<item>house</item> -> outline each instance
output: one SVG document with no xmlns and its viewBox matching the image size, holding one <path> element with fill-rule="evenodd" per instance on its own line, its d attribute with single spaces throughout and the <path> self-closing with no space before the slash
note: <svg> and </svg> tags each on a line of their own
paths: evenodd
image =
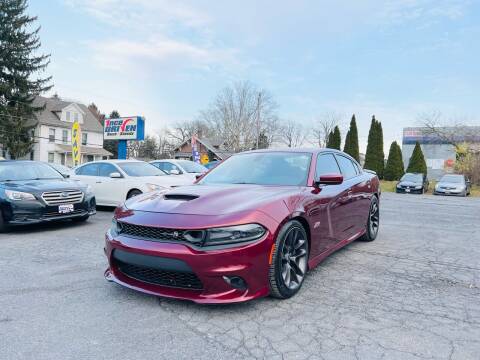
<svg viewBox="0 0 480 360">
<path fill-rule="evenodd" d="M 224 160 L 235 153 L 225 148 L 225 143 L 223 140 L 215 138 L 197 138 L 197 148 L 200 154 L 200 160 L 208 157 L 209 161 L 218 160 Z M 191 138 L 178 145 L 174 150 L 174 157 L 177 159 L 192 159 L 192 151 Z"/>
<path fill-rule="evenodd" d="M 39 107 L 45 106 L 44 110 L 40 111 L 36 114 L 36 126 L 34 129 L 34 134 L 35 142 L 31 153 L 24 158 L 28 159 L 63 164 L 63 165 L 72 166 L 71 129 L 74 121 L 78 121 L 81 129 L 81 163 L 97 160 L 108 159 L 112 154 L 103 148 L 103 128 L 101 124 L 90 110 L 83 104 L 77 102 L 64 100 L 56 96 L 50 98 L 39 96 L 34 99 L 33 105 Z"/>
</svg>

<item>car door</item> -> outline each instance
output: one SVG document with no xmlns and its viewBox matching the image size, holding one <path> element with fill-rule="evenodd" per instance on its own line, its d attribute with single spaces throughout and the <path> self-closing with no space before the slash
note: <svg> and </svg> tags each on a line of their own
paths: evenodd
<svg viewBox="0 0 480 360">
<path fill-rule="evenodd" d="M 115 206 L 119 204 L 125 200 L 125 182 L 122 174 L 122 178 L 112 178 L 110 175 L 113 173 L 121 173 L 119 169 L 114 165 L 110 163 L 100 163 L 98 177 L 96 183 L 96 193 L 97 203 L 104 205 L 108 205 Z"/>
<path fill-rule="evenodd" d="M 98 170 L 99 168 L 98 163 L 90 163 L 85 165 L 81 166 L 76 169 L 75 170 L 75 174 L 72 178 L 80 181 L 91 186 L 94 193 L 95 193 L 96 183 L 98 175 Z"/>
<path fill-rule="evenodd" d="M 339 224 L 343 221 L 344 205 L 341 198 L 344 191 L 344 184 L 338 185 L 321 185 L 318 191 L 312 192 L 311 199 L 306 205 L 306 214 L 309 220 L 312 235 L 311 250 L 312 258 L 320 254 L 336 245 L 343 237 L 342 233 L 343 225 Z M 332 153 L 322 153 L 317 156 L 316 163 L 315 179 L 318 180 L 322 175 L 333 174 L 341 174 L 340 169 L 336 160 Z"/>
<path fill-rule="evenodd" d="M 363 182 L 358 170 L 352 160 L 345 156 L 339 154 L 335 154 L 335 157 L 339 166 L 344 179 L 344 184 L 345 188 L 340 197 L 340 200 L 343 205 L 341 213 L 342 219 L 338 221 L 342 229 L 338 229 L 342 234 L 342 240 L 350 239 L 353 236 L 357 234 L 365 228 L 366 215 L 365 214 L 368 210 L 368 203 L 365 207 L 365 191 L 364 187 L 368 185 L 364 182 Z"/>
</svg>

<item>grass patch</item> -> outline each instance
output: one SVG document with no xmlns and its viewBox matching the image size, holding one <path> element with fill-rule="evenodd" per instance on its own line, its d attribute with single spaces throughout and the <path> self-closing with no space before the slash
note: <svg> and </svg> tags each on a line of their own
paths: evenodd
<svg viewBox="0 0 480 360">
<path fill-rule="evenodd" d="M 380 183 L 381 191 L 384 192 L 395 192 L 397 181 L 391 181 L 381 180 Z M 476 185 L 473 185 L 471 189 L 471 195 L 469 196 L 476 197 L 480 197 L 480 186 Z M 436 181 L 432 180 L 429 185 L 429 190 L 425 193 L 428 194 L 432 194 L 436 183 Z"/>
</svg>

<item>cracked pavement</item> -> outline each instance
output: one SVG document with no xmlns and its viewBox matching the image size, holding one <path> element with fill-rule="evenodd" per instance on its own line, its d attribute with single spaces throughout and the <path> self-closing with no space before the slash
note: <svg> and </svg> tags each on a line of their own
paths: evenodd
<svg viewBox="0 0 480 360">
<path fill-rule="evenodd" d="M 56 224 L 19 229 L 0 236 L 0 359 L 223 359 L 250 358 L 295 359 L 480 359 L 480 199 L 405 195 L 384 193 L 381 204 L 381 227 L 377 240 L 371 243 L 356 242 L 332 255 L 310 272 L 298 296 L 284 301 L 266 298 L 235 305 L 207 306 L 144 295 L 105 281 L 102 274 L 107 264 L 103 254 L 103 233 L 109 225 L 112 213 L 104 209 L 85 224 Z"/>
</svg>

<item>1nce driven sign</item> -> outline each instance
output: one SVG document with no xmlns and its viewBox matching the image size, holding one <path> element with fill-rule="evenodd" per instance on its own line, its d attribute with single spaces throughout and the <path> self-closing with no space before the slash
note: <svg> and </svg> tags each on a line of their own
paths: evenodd
<svg viewBox="0 0 480 360">
<path fill-rule="evenodd" d="M 104 125 L 104 139 L 109 140 L 144 140 L 144 119 L 138 116 L 136 117 L 128 117 L 112 119 L 106 119 Z"/>
</svg>

